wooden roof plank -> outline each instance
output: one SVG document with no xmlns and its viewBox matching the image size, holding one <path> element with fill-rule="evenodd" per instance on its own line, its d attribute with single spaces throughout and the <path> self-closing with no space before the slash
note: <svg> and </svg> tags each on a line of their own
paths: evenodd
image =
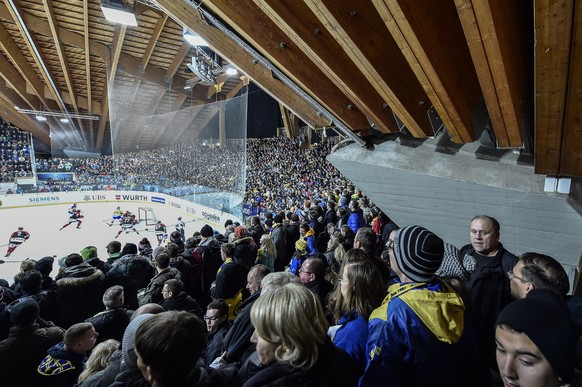
<svg viewBox="0 0 582 387">
<path fill-rule="evenodd" d="M 522 4 L 516 2 L 501 0 L 472 0 L 477 22 L 481 33 L 484 46 L 505 124 L 505 137 L 494 128 L 500 147 L 523 147 L 522 127 L 523 117 L 530 91 L 528 87 L 531 70 L 527 63 L 531 63 L 530 52 L 531 43 L 527 30 L 530 22 Z M 503 142 L 507 137 L 507 143 Z"/>
<path fill-rule="evenodd" d="M 580 114 L 582 111 L 582 9 L 582 1 L 577 1 L 575 5 L 573 19 L 573 30 L 571 42 L 569 72 L 566 102 L 566 110 L 564 124 L 564 133 L 562 143 L 562 149 L 560 163 L 559 175 L 564 176 L 582 176 L 582 120 Z"/>
<path fill-rule="evenodd" d="M 261 54 L 311 97 L 348 126 L 352 128 L 368 127 L 369 123 L 365 115 L 357 109 L 348 107 L 355 104 L 341 92 L 320 68 L 311 66 L 311 58 L 294 44 L 276 24 L 255 5 L 251 2 L 239 2 L 235 8 L 229 0 L 212 0 L 204 5 L 236 29 L 237 33 L 252 44 Z M 274 97 L 305 120 L 304 114 L 299 114 L 297 105 L 293 106 L 285 101 L 279 96 Z M 262 85 L 266 90 L 264 83 L 274 76 L 268 71 L 265 78 L 252 77 L 257 84 Z M 241 62 L 230 57 L 229 61 L 240 66 L 247 61 Z M 285 68 L 290 65 L 294 68 L 293 72 L 285 72 Z M 248 68 L 240 67 L 248 75 Z M 303 66 L 292 66 L 300 62 Z M 228 42 L 230 46 L 234 42 Z M 319 120 L 322 124 L 325 120 Z M 264 31 L 269 31 L 268 35 Z"/>
<path fill-rule="evenodd" d="M 535 56 L 535 144 L 534 165 L 535 173 L 553 176 L 559 175 L 560 169 L 560 155 L 562 151 L 562 138 L 564 131 L 565 110 L 572 31 L 573 0 L 536 0 L 534 10 Z"/>
<path fill-rule="evenodd" d="M 89 32 L 89 0 L 83 0 L 83 30 L 84 44 L 85 74 L 85 85 L 87 96 L 88 113 L 93 113 L 92 107 L 93 101 L 91 79 L 90 45 Z M 90 150 L 95 148 L 96 140 L 94 130 L 94 124 L 92 120 L 89 123 Z"/>
<path fill-rule="evenodd" d="M 387 132 L 398 130 L 395 120 L 390 110 L 385 108 L 383 99 L 361 72 L 357 71 L 349 57 L 331 35 L 325 32 L 320 26 L 320 22 L 305 4 L 298 2 L 292 4 L 275 0 L 254 0 L 260 8 L 308 57 L 335 85 L 352 103 L 359 110 L 372 120 L 380 131 Z"/>
<path fill-rule="evenodd" d="M 481 96 L 476 75 L 472 69 L 470 57 L 465 40 L 461 41 L 455 36 L 462 31 L 455 8 L 452 4 L 440 2 L 423 2 L 374 0 L 373 2 L 393 37 L 400 47 L 411 68 L 422 86 L 453 140 L 458 143 L 469 142 L 474 139 L 471 115 Z M 441 44 L 444 40 L 448 44 Z M 438 30 L 438 34 L 433 33 Z"/>
<path fill-rule="evenodd" d="M 456 5 L 459 18 L 463 27 L 464 33 L 473 61 L 478 78 L 493 130 L 498 134 L 496 137 L 500 146 L 508 146 L 509 142 L 507 138 L 505 125 L 494 82 L 489 65 L 481 33 L 478 26 L 474 8 L 472 6 L 471 0 L 455 0 Z"/>
</svg>

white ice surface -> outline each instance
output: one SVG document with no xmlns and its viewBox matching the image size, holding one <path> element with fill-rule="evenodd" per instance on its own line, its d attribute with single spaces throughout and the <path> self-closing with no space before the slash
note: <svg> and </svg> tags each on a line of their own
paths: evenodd
<svg viewBox="0 0 582 387">
<path fill-rule="evenodd" d="M 103 260 L 107 260 L 106 245 L 114 239 L 121 226 L 115 224 L 109 228 L 106 222 L 111 220 L 111 216 L 118 204 L 123 211 L 129 210 L 137 216 L 139 204 L 135 203 L 87 203 L 82 202 L 77 205 L 84 216 L 82 225 L 80 229 L 76 229 L 76 222 L 61 231 L 58 230 L 68 222 L 68 210 L 70 204 L 51 205 L 0 210 L 0 246 L 0 258 L 6 262 L 0 265 L 0 277 L 12 284 L 14 276 L 20 269 L 20 264 L 24 259 L 29 258 L 37 260 L 45 256 L 56 256 L 52 274 L 53 278 L 58 271 L 57 260 L 71 253 L 79 253 L 84 248 L 91 245 L 96 246 L 98 250 L 98 257 Z M 186 223 L 185 229 L 186 237 L 201 229 L 206 224 L 168 206 L 160 206 L 148 204 L 153 210 L 157 218 L 167 225 L 168 234 L 175 230 L 174 226 L 177 222 L 177 217 L 181 216 Z M 123 233 L 117 238 L 123 245 L 128 242 L 138 244 L 143 237 L 147 237 L 154 249 L 157 245 L 157 241 L 153 231 L 153 226 L 147 226 L 141 223 L 135 226 L 140 235 L 133 232 L 127 234 Z M 31 235 L 27 242 L 22 244 L 7 258 L 3 257 L 7 250 L 9 237 L 21 225 Z"/>
</svg>

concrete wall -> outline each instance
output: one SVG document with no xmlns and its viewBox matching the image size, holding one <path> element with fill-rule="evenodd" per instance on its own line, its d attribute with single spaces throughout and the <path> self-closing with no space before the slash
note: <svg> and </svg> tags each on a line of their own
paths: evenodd
<svg viewBox="0 0 582 387">
<path fill-rule="evenodd" d="M 527 251 L 535 251 L 553 256 L 571 271 L 572 266 L 578 267 L 582 251 L 582 185 L 579 179 L 573 179 L 570 195 L 543 192 L 545 176 L 534 175 L 532 161 L 516 152 L 485 149 L 475 144 L 457 146 L 439 138 L 422 141 L 401 138 L 375 145 L 372 151 L 353 144 L 337 150 L 327 159 L 379 206 L 400 226 L 415 224 L 422 225 L 436 233 L 448 242 L 460 247 L 469 243 L 469 229 L 470 219 L 477 214 L 485 214 L 497 218 L 501 225 L 501 241 L 507 249 L 517 255 Z"/>
</svg>

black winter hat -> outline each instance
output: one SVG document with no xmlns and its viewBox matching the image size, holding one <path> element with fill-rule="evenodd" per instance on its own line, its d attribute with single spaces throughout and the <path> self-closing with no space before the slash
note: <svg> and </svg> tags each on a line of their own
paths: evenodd
<svg viewBox="0 0 582 387">
<path fill-rule="evenodd" d="M 442 239 L 430 231 L 420 226 L 408 226 L 398 231 L 396 235 L 393 249 L 396 262 L 399 269 L 408 277 L 412 280 L 418 282 L 422 282 L 429 281 L 439 268 L 442 262 L 444 254 L 444 243 Z"/>
<path fill-rule="evenodd" d="M 212 227 L 208 225 L 204 225 L 201 230 L 200 232 L 201 236 L 206 238 L 211 236 L 213 235 L 213 231 Z"/>
<path fill-rule="evenodd" d="M 525 298 L 512 302 L 501 311 L 497 318 L 496 325 L 505 325 L 514 330 L 525 334 L 538 348 L 553 368 L 556 375 L 566 382 L 570 382 L 573 376 L 574 368 L 574 361 L 578 337 L 575 324 L 572 320 L 570 312 L 564 300 L 555 293 L 547 289 L 534 289 L 529 292 Z"/>
<path fill-rule="evenodd" d="M 283 217 L 280 215 L 276 215 L 273 219 L 273 223 L 282 223 L 283 221 Z"/>
<path fill-rule="evenodd" d="M 17 300 L 10 304 L 7 308 L 9 310 L 12 323 L 15 326 L 28 326 L 34 323 L 38 317 L 40 310 L 38 304 L 34 299 L 30 298 L 23 298 Z"/>
<path fill-rule="evenodd" d="M 35 269 L 44 275 L 50 275 L 53 269 L 54 259 L 54 257 L 50 256 L 46 256 L 37 261 L 35 265 Z"/>
<path fill-rule="evenodd" d="M 121 252 L 121 256 L 127 255 L 130 254 L 134 254 L 132 255 L 138 254 L 138 250 L 137 245 L 136 245 L 133 243 L 126 243 L 123 248 Z"/>
<path fill-rule="evenodd" d="M 177 242 L 182 243 L 181 234 L 179 231 L 173 231 L 170 235 L 170 241 L 173 242 Z"/>
</svg>

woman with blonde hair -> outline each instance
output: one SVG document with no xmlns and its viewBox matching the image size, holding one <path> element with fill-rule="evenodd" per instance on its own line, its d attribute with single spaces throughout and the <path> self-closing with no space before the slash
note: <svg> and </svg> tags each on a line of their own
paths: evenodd
<svg viewBox="0 0 582 387">
<path fill-rule="evenodd" d="M 347 253 L 340 269 L 339 286 L 337 286 L 330 298 L 330 309 L 337 325 L 331 327 L 328 333 L 336 346 L 345 350 L 357 364 L 359 376 L 363 373 L 368 353 L 366 347 L 368 336 L 368 318 L 375 309 L 380 306 L 386 294 L 386 288 L 380 272 L 364 251 L 360 249 L 351 249 Z"/>
<path fill-rule="evenodd" d="M 103 342 L 98 344 L 93 350 L 87 361 L 85 368 L 78 378 L 78 383 L 86 382 L 88 384 L 88 379 L 99 372 L 105 369 L 110 363 L 113 353 L 119 348 L 120 342 L 113 339 L 108 339 Z"/>
<path fill-rule="evenodd" d="M 270 272 L 274 272 L 274 265 L 277 254 L 275 246 L 269 234 L 263 234 L 260 239 L 260 248 L 258 252 L 255 264 L 264 264 L 269 268 Z"/>
<path fill-rule="evenodd" d="M 250 340 L 256 344 L 257 362 L 259 366 L 252 370 L 247 363 L 242 369 L 248 372 L 239 373 L 244 387 L 272 385 L 331 386 L 357 386 L 357 376 L 354 371 L 353 362 L 346 353 L 333 345 L 326 334 L 327 326 L 322 307 L 317 297 L 302 284 L 288 283 L 281 286 L 273 288 L 260 296 L 251 308 L 251 321 L 256 330 Z M 254 361 L 252 356 L 246 363 Z"/>
</svg>

